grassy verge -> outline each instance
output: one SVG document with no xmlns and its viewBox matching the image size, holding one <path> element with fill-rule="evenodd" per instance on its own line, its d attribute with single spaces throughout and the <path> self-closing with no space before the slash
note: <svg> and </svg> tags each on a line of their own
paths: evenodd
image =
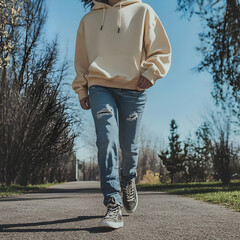
<svg viewBox="0 0 240 240">
<path fill-rule="evenodd" d="M 31 185 L 23 186 L 15 184 L 15 185 L 0 187 L 0 197 L 4 197 L 14 195 L 19 195 L 23 193 L 36 192 L 40 191 L 41 190 L 45 189 L 52 185 L 58 184 L 62 184 L 60 183 L 49 183 L 47 184 Z"/>
<path fill-rule="evenodd" d="M 231 208 L 239 212 L 240 212 L 240 180 L 232 180 L 228 185 L 224 185 L 220 182 L 206 182 L 194 183 L 162 184 L 163 183 L 155 184 L 137 184 L 137 188 L 140 190 L 159 191 L 167 192 L 171 194 L 176 194 L 194 198 L 195 199 L 200 200 L 211 203 L 223 205 L 229 208 Z"/>
</svg>

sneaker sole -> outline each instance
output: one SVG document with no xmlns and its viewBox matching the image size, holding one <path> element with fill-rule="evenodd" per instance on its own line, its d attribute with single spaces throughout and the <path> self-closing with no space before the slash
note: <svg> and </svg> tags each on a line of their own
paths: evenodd
<svg viewBox="0 0 240 240">
<path fill-rule="evenodd" d="M 114 229 L 118 228 L 123 227 L 124 223 L 123 225 L 123 222 L 116 223 L 112 222 L 106 223 L 108 222 L 100 222 L 98 226 L 101 227 L 110 228 L 114 228 Z"/>
<path fill-rule="evenodd" d="M 136 203 L 135 207 L 131 210 L 129 210 L 124 206 L 125 211 L 128 213 L 133 213 L 136 209 L 138 205 L 138 197 L 137 188 L 136 191 Z"/>
</svg>

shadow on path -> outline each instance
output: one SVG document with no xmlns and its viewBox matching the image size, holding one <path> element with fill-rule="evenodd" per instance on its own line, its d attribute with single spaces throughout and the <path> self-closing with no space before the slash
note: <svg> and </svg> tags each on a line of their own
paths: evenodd
<svg viewBox="0 0 240 240">
<path fill-rule="evenodd" d="M 87 231 L 91 233 L 106 232 L 112 231 L 115 229 L 107 228 L 94 227 L 84 228 L 34 228 L 25 228 L 21 229 L 21 227 L 27 227 L 46 226 L 56 224 L 61 224 L 75 222 L 87 220 L 92 219 L 101 218 L 104 216 L 79 216 L 75 218 L 64 219 L 51 221 L 37 222 L 26 223 L 10 224 L 1 224 L 0 227 L 0 232 L 57 232 L 78 231 Z M 122 215 L 125 216 L 125 217 L 130 215 Z M 15 228 L 16 229 L 11 229 L 11 228 Z"/>
<path fill-rule="evenodd" d="M 25 198 L 23 197 L 19 198 L 19 196 L 15 197 L 17 196 L 12 197 L 14 196 L 10 197 L 5 197 L 1 199 L 0 197 L 0 202 L 4 202 L 5 200 L 5 202 L 18 201 L 25 201 L 40 200 L 47 200 L 58 199 L 71 198 L 70 196 L 68 197 L 45 197 L 39 198 L 33 197 L 35 198 L 29 198 L 31 197 Z"/>
<path fill-rule="evenodd" d="M 42 190 L 38 192 L 35 193 L 101 193 L 101 192 L 100 188 L 74 188 L 70 189 L 62 188 L 47 188 Z"/>
<path fill-rule="evenodd" d="M 0 202 L 3 201 L 15 201 L 34 200 L 53 199 L 64 198 L 68 198 L 70 197 L 65 195 L 64 197 L 59 196 L 55 197 L 41 197 L 37 198 L 33 196 L 35 195 L 40 194 L 85 194 L 85 193 L 89 194 L 94 193 L 92 194 L 99 193 L 101 194 L 101 190 L 98 188 L 74 188 L 70 189 L 62 188 L 47 188 L 38 191 L 22 193 L 19 195 L 5 196 L 7 197 L 0 197 Z M 26 194 L 31 194 L 33 197 L 32 198 L 28 197 L 22 197 Z"/>
</svg>

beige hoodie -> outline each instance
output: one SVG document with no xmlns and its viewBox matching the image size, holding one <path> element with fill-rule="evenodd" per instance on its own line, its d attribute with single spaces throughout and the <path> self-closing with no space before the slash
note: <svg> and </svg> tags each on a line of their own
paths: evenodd
<svg viewBox="0 0 240 240">
<path fill-rule="evenodd" d="M 159 79 L 164 77 L 167 73 L 170 67 L 171 61 L 171 46 L 168 37 L 162 24 L 158 16 L 150 5 L 144 3 L 140 0 L 121 0 L 112 6 L 104 3 L 93 0 L 94 5 L 89 13 L 84 15 L 80 22 L 77 33 L 75 53 L 75 69 L 77 74 L 72 84 L 72 88 L 78 96 L 80 100 L 88 96 L 88 88 L 92 85 L 97 85 L 142 91 L 144 90 L 137 86 L 141 74 L 153 84 Z"/>
</svg>

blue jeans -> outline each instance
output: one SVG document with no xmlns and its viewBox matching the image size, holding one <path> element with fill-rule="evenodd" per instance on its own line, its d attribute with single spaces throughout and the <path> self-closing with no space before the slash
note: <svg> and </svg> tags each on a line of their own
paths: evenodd
<svg viewBox="0 0 240 240">
<path fill-rule="evenodd" d="M 100 181 L 101 191 L 104 196 L 103 204 L 107 206 L 108 197 L 114 197 L 116 202 L 123 206 L 121 197 L 119 193 L 121 190 L 121 186 L 125 187 L 130 179 L 137 177 L 137 168 L 140 137 L 140 133 L 141 121 L 147 98 L 147 88 L 143 91 L 132 90 L 94 85 L 89 87 L 89 99 L 95 126 L 96 138 L 97 136 L 96 144 L 98 151 L 98 164 L 100 176 Z M 119 183 L 119 165 L 118 156 L 119 142 L 122 153 L 122 164 L 120 174 L 121 178 Z"/>
</svg>

